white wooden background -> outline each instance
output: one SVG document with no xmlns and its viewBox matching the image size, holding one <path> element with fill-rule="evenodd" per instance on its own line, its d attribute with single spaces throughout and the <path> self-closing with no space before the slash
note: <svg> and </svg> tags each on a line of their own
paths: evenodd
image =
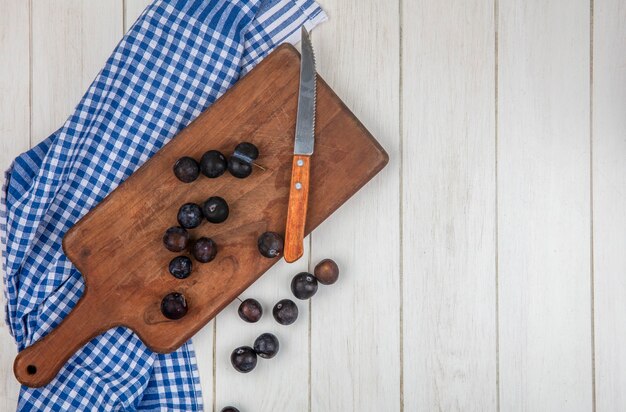
<svg viewBox="0 0 626 412">
<path fill-rule="evenodd" d="M 267 314 L 258 325 L 243 325 L 231 305 L 195 338 L 207 411 L 235 403 L 243 412 L 274 411 L 619 411 L 626 411 L 626 0 L 320 0 L 331 19 L 313 33 L 321 73 L 386 148 L 391 159 L 387 168 L 314 233 L 305 259 L 295 265 L 278 264 L 241 297 L 259 297 L 267 313 L 278 298 L 287 296 L 290 276 L 325 257 L 335 257 L 343 270 L 338 285 L 321 289 L 293 327 L 279 327 Z M 2 0 L 0 4 L 0 165 L 4 170 L 14 156 L 40 141 L 63 122 L 126 29 L 146 5 L 147 0 Z M 261 361 L 252 375 L 240 375 L 229 366 L 229 352 L 237 345 L 249 343 L 262 331 L 273 331 L 281 338 L 282 352 L 273 361 Z M 5 326 L 0 329 L 0 410 L 14 410 L 19 388 L 11 373 L 15 349 Z"/>
</svg>

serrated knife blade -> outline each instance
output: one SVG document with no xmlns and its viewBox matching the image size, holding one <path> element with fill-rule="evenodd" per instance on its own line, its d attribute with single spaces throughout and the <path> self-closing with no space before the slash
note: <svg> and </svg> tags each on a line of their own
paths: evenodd
<svg viewBox="0 0 626 412">
<path fill-rule="evenodd" d="M 301 56 L 300 81 L 296 127 L 294 154 L 307 155 L 312 155 L 314 150 L 314 136 L 316 101 L 316 78 L 315 55 L 309 34 L 303 26 L 302 31 L 302 40 L 301 44 L 302 50 Z"/>
<path fill-rule="evenodd" d="M 316 85 L 317 79 L 315 65 L 315 55 L 309 34 L 303 26 L 302 31 L 302 47 L 298 103 L 292 171 L 285 237 L 284 254 L 285 260 L 290 263 L 296 261 L 303 255 L 304 249 L 303 243 L 308 203 L 310 163 L 314 150 L 315 130 L 316 92 Z"/>
</svg>

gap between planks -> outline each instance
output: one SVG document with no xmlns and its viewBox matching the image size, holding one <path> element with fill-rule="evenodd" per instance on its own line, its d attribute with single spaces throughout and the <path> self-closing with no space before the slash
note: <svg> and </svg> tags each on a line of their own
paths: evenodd
<svg viewBox="0 0 626 412">
<path fill-rule="evenodd" d="M 494 133 L 494 177 L 495 181 L 494 188 L 494 218 L 495 240 L 494 250 L 495 280 L 495 361 L 496 410 L 500 412 L 500 327 L 499 304 L 499 214 L 498 198 L 499 196 L 498 173 L 498 149 L 499 125 L 498 121 L 499 111 L 499 15 L 499 0 L 494 0 L 494 105 L 494 124 L 495 128 Z"/>
<path fill-rule="evenodd" d="M 404 235 L 403 224 L 404 222 L 404 201 L 403 177 L 404 171 L 403 149 L 404 131 L 404 103 L 403 105 L 404 95 L 403 85 L 404 77 L 403 51 L 404 21 L 404 0 L 399 0 L 399 67 L 399 97 L 398 95 L 399 104 L 399 171 L 399 264 L 399 349 L 400 365 L 399 378 L 400 412 L 404 412 L 404 306 Z"/>
<path fill-rule="evenodd" d="M 589 35 L 590 39 L 589 46 L 589 141 L 589 158 L 590 184 L 589 188 L 590 192 L 590 285 L 590 307 L 591 347 L 591 367 L 592 411 L 596 412 L 596 382 L 595 329 L 595 277 L 594 268 L 595 264 L 594 257 L 594 199 L 593 195 L 594 191 L 593 178 L 593 85 L 593 63 L 594 41 L 594 0 L 590 0 L 590 8 Z"/>
</svg>

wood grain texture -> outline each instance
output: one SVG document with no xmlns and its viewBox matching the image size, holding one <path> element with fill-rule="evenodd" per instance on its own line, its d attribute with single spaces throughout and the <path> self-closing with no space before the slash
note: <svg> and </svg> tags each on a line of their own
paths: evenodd
<svg viewBox="0 0 626 412">
<path fill-rule="evenodd" d="M 403 100 L 403 198 L 404 406 L 406 411 L 427 410 L 459 410 L 492 411 L 497 409 L 496 363 L 495 183 L 495 88 L 494 15 L 493 2 L 473 0 L 469 1 L 404 1 L 403 68 L 404 77 Z"/>
<path fill-rule="evenodd" d="M 304 230 L 307 216 L 308 198 L 310 182 L 310 168 L 311 156 L 296 155 L 293 159 L 289 199 L 288 204 L 284 250 L 284 258 L 286 262 L 292 263 L 301 258 L 304 253 Z"/>
<path fill-rule="evenodd" d="M 590 243 L 590 109 L 589 105 L 590 51 L 590 10 L 588 1 L 526 1 L 500 0 L 499 30 L 498 209 L 500 364 L 500 397 L 502 410 L 588 411 L 592 409 L 592 360 Z"/>
<path fill-rule="evenodd" d="M 325 0 L 323 4 L 330 20 L 312 34 L 320 74 L 329 81 L 350 107 L 377 136 L 390 155 L 390 165 L 312 235 L 311 272 L 316 263 L 325 258 L 332 258 L 338 263 L 341 273 L 338 282 L 331 286 L 321 286 L 311 301 L 311 412 L 351 411 L 396 411 L 400 409 L 400 380 L 399 249 L 400 245 L 399 230 L 399 18 L 398 3 L 385 1 Z M 311 196 L 308 208 L 314 207 L 315 199 Z M 316 139 L 316 156 L 320 142 Z"/>
<path fill-rule="evenodd" d="M 32 6 L 32 143 L 34 145 L 47 137 L 61 126 L 72 112 L 94 78 L 101 69 L 123 33 L 122 14 L 122 2 L 118 0 L 96 0 L 38 1 L 34 0 Z"/>
<path fill-rule="evenodd" d="M 50 380 L 64 361 L 90 337 L 112 327 L 122 325 L 131 328 L 152 351 L 169 352 L 179 347 L 278 260 L 262 257 L 257 248 L 257 239 L 265 231 L 284 233 L 295 128 L 300 59 L 293 46 L 283 46 L 278 49 L 124 182 L 68 231 L 63 240 L 64 252 L 85 278 L 85 292 L 78 305 L 58 327 L 44 338 L 20 353 L 16 359 L 16 376 L 23 384 L 38 386 Z M 318 109 L 316 121 L 318 128 L 316 159 L 311 171 L 313 202 L 305 230 L 308 234 L 387 164 L 387 154 L 321 79 L 318 83 Z M 191 237 L 209 236 L 218 244 L 218 257 L 210 264 L 195 266 L 195 275 L 181 281 L 168 274 L 167 267 L 174 254 L 165 252 L 162 242 L 164 229 L 177 225 L 175 217 L 181 204 L 189 202 L 199 204 L 215 193 L 229 201 L 230 213 L 227 224 L 205 225 L 192 232 Z M 206 150 L 215 149 L 228 154 L 236 144 L 244 140 L 254 143 L 262 154 L 263 170 L 256 171 L 247 179 L 239 179 L 227 174 L 218 179 L 200 179 L 189 185 L 180 183 L 172 172 L 172 166 L 182 155 L 199 159 Z M 160 311 L 161 298 L 172 291 L 184 294 L 190 310 L 181 320 L 172 321 L 165 318 Z M 80 318 L 81 332 L 74 341 L 64 339 L 66 348 L 61 348 L 59 335 L 71 336 L 67 329 L 75 329 L 74 318 Z M 93 316 L 87 319 L 81 312 L 81 303 Z M 38 368 L 36 373 L 28 372 L 31 366 Z"/>
<path fill-rule="evenodd" d="M 4 171 L 8 168 L 15 157 L 29 148 L 30 138 L 30 20 L 29 3 L 23 0 L 9 0 L 2 2 L 0 9 L 0 66 L 0 174 L 0 182 L 4 185 Z M 0 378 L 0 411 L 15 411 L 19 389 L 19 385 L 12 375 L 12 363 L 17 351 L 16 345 L 4 320 L 5 310 L 5 297 L 3 292 L 0 297 L 0 310 L 3 319 L 0 323 Z"/>
<path fill-rule="evenodd" d="M 593 60 L 593 171 L 593 230 L 595 297 L 595 352 L 596 406 L 598 411 L 611 411 L 626 410 L 626 320 L 626 115 L 626 8 L 623 0 L 595 1 L 594 15 Z"/>
</svg>

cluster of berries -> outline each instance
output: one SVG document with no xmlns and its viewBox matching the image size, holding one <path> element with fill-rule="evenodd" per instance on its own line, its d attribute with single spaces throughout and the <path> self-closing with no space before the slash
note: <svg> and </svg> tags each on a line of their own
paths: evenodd
<svg viewBox="0 0 626 412">
<path fill-rule="evenodd" d="M 168 269 L 171 275 L 179 279 L 187 279 L 192 273 L 194 264 L 191 258 L 200 263 L 207 263 L 214 260 L 218 251 L 218 244 L 210 237 L 202 236 L 192 240 L 189 230 L 198 228 L 204 220 L 212 224 L 219 224 L 225 222 L 229 216 L 229 206 L 226 200 L 218 196 L 212 196 L 200 205 L 195 203 L 185 203 L 179 209 L 177 215 L 178 226 L 174 226 L 167 229 L 163 237 L 164 247 L 169 251 L 182 254 L 173 258 L 168 265 Z M 259 155 L 258 149 L 251 143 L 244 142 L 237 145 L 228 162 L 223 154 L 216 150 L 209 150 L 202 156 L 199 165 L 192 157 L 183 157 L 177 160 L 173 167 L 174 174 L 181 182 L 190 183 L 196 180 L 201 173 L 208 178 L 217 178 L 229 170 L 232 175 L 238 178 L 245 178 L 251 174 L 253 162 Z M 161 302 L 161 312 L 167 318 L 173 320 L 180 319 L 188 313 L 188 303 L 184 295 L 178 292 L 173 292 L 166 295 Z M 282 236 L 275 232 L 265 232 L 259 236 L 257 246 L 260 254 L 268 258 L 276 258 L 282 256 L 284 241 Z"/>
<path fill-rule="evenodd" d="M 297 299 L 304 300 L 311 298 L 317 292 L 318 284 L 329 285 L 333 284 L 338 280 L 339 269 L 336 263 L 330 259 L 324 259 L 317 264 L 313 274 L 306 272 L 302 272 L 295 275 L 291 282 L 291 291 Z M 269 359 L 274 357 L 278 352 L 280 345 L 277 337 L 271 333 L 264 333 L 255 340 L 253 347 L 243 346 L 237 348 L 231 353 L 230 362 L 236 370 L 243 373 L 247 373 L 253 370 L 257 364 L 258 357 Z M 298 307 L 291 299 L 284 299 L 275 304 L 272 313 L 276 321 L 282 325 L 289 325 L 295 322 L 298 316 Z M 256 299 L 247 299 L 242 301 L 238 309 L 238 313 L 241 319 L 249 323 L 259 322 L 263 314 L 263 307 Z M 220 412 L 239 412 L 239 409 L 232 406 L 227 406 Z"/>
</svg>

